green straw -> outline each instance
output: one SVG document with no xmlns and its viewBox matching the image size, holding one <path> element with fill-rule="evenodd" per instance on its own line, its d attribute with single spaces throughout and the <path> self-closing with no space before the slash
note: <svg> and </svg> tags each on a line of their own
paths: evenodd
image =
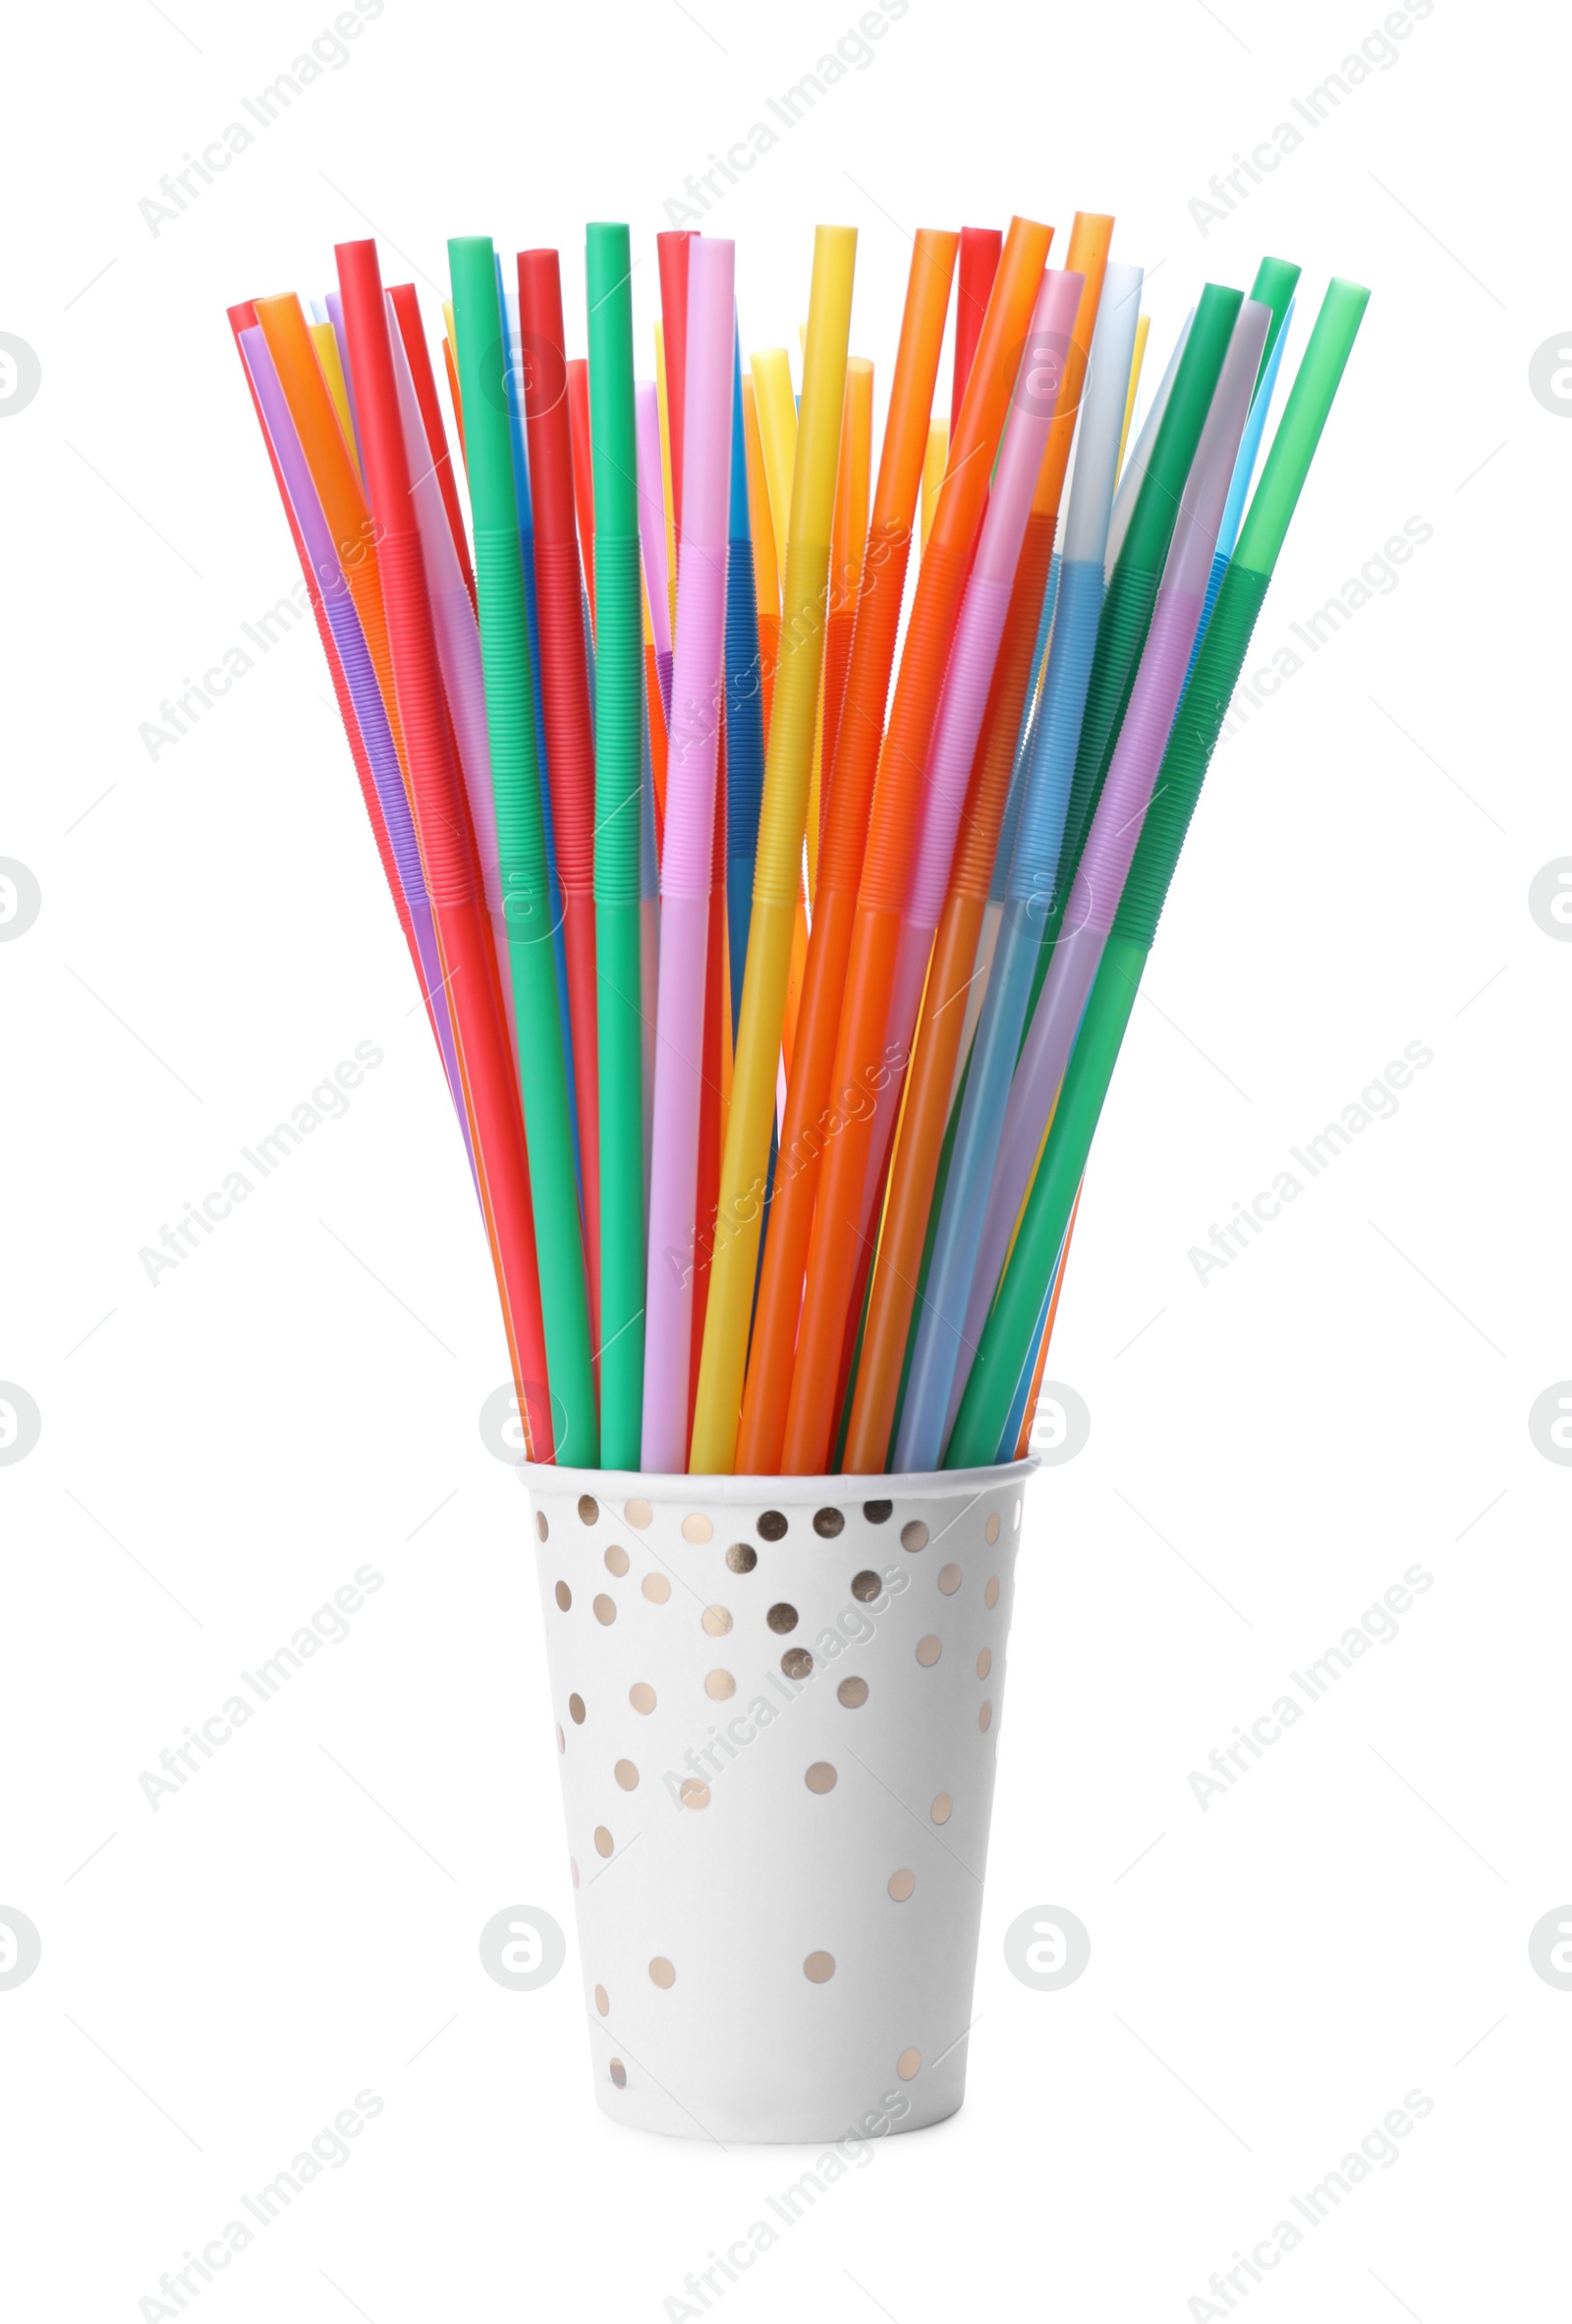
<svg viewBox="0 0 1572 2324">
<path fill-rule="evenodd" d="M 1334 279 L 1327 290 L 1231 561 L 1163 759 L 1113 928 L 1059 1093 L 1050 1135 L 1026 1205 L 1016 1244 L 985 1327 L 944 1460 L 948 1468 L 987 1464 L 997 1458 L 1016 1389 L 1031 1353 L 1041 1305 L 1178 858 L 1289 525 L 1371 294 L 1360 286 Z"/>
<path fill-rule="evenodd" d="M 1103 601 L 1065 819 L 1051 905 L 1047 907 L 1023 1036 L 1030 1025 L 1135 681 L 1184 489 L 1244 295 L 1239 290 L 1208 283 L 1203 291 L 1131 518 Z"/>
<path fill-rule="evenodd" d="M 589 370 L 594 511 L 595 646 L 595 827 L 594 869 L 601 1190 L 601 1445 L 606 1466 L 633 1470 L 640 1466 L 644 1373 L 646 1270 L 642 1030 L 640 844 L 644 671 L 629 227 L 623 224 L 590 224 L 587 230 Z"/>
<path fill-rule="evenodd" d="M 496 811 L 501 888 L 514 996 L 521 1080 L 557 1462 L 565 1466 L 598 1466 L 599 1448 L 583 1241 L 558 997 L 520 545 L 493 246 L 489 237 L 462 237 L 449 242 L 457 355 L 464 415 L 492 788 Z"/>
</svg>

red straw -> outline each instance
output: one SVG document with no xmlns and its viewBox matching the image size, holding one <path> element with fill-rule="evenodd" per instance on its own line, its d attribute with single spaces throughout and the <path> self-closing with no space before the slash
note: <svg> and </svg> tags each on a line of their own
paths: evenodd
<svg viewBox="0 0 1572 2324">
<path fill-rule="evenodd" d="M 463 577 L 473 604 L 477 604 L 477 589 L 459 500 L 457 482 L 444 428 L 427 344 L 420 313 L 416 290 L 414 284 L 391 285 L 388 295 L 392 302 L 413 379 L 423 427 Z"/>
<path fill-rule="evenodd" d="M 591 1343 L 598 1348 L 600 1246 L 598 1069 L 596 1031 L 594 865 L 594 750 L 581 596 L 581 577 L 559 260 L 554 249 L 521 251 L 517 263 L 534 550 L 546 757 L 557 866 L 562 891 L 572 1053 L 585 1216 Z"/>
<path fill-rule="evenodd" d="M 952 440 L 960 415 L 988 301 L 1002 251 L 1002 234 L 996 229 L 962 227 L 959 252 L 952 395 L 950 410 Z"/>
<path fill-rule="evenodd" d="M 460 770 L 453 751 L 404 442 L 384 293 L 372 241 L 337 245 L 336 256 L 356 388 L 362 446 L 415 818 L 445 968 L 457 1051 L 474 1132 L 474 1152 L 533 1460 L 550 1461 L 554 1443 L 532 1204 L 518 1080 L 496 996 L 493 945 Z"/>
<path fill-rule="evenodd" d="M 682 459 L 684 426 L 688 290 L 688 244 L 693 237 L 691 229 L 662 232 L 656 235 L 661 295 L 662 326 L 674 527 L 679 543 L 682 529 Z"/>
<path fill-rule="evenodd" d="M 568 393 L 574 487 L 585 587 L 588 596 L 591 626 L 595 619 L 593 539 L 594 524 L 592 457 L 589 396 L 588 361 L 584 359 L 571 359 L 567 364 Z"/>
</svg>

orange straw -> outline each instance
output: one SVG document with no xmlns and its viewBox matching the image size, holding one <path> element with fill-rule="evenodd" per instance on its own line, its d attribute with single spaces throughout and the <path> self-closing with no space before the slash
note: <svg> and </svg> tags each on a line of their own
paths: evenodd
<svg viewBox="0 0 1572 2324">
<path fill-rule="evenodd" d="M 1086 279 L 1024 540 L 963 813 L 961 834 L 914 1042 L 913 1063 L 890 1181 L 843 1464 L 847 1473 L 879 1473 L 885 1464 L 925 1240 L 967 1014 L 964 1004 L 974 973 L 1051 556 L 1059 507 L 1112 232 L 1111 217 L 1076 214 L 1066 266 Z M 854 1287 L 853 1314 L 862 1307 Z"/>
<path fill-rule="evenodd" d="M 861 565 L 858 599 L 830 774 L 818 894 L 793 1055 L 735 1463 L 744 1473 L 772 1473 L 778 1462 L 822 1140 L 820 1122 L 829 1093 L 835 1042 L 902 599 L 958 239 L 955 233 L 924 228 L 916 238 L 870 530 Z"/>
<path fill-rule="evenodd" d="M 906 1056 L 886 1057 L 885 1042 L 901 925 L 922 819 L 923 783 L 950 647 L 1006 412 L 1052 237 L 1052 229 L 1023 218 L 1011 220 L 919 580 L 873 797 L 831 1084 L 847 1119 L 825 1151 L 815 1208 L 780 1467 L 783 1473 L 814 1474 L 828 1466 L 843 1344 L 862 1241 L 861 1220 L 875 1110 L 897 1104 Z"/>
</svg>

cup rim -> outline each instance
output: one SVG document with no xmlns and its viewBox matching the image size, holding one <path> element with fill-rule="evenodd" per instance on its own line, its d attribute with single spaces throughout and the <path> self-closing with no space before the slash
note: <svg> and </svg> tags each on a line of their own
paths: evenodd
<svg viewBox="0 0 1572 2324">
<path fill-rule="evenodd" d="M 577 1492 L 616 1502 L 636 1498 L 665 1504 L 677 1502 L 731 1506 L 800 1506 L 857 1499 L 935 1499 L 994 1489 L 1013 1480 L 1026 1481 L 1041 1465 L 1035 1455 L 1018 1460 L 974 1467 L 882 1475 L 746 1475 L 694 1473 L 662 1474 L 520 1462 L 517 1469 L 526 1488 Z"/>
</svg>

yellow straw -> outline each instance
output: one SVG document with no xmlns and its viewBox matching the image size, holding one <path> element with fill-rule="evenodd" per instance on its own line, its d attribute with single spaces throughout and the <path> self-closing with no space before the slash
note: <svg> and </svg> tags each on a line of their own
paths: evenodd
<svg viewBox="0 0 1572 2324">
<path fill-rule="evenodd" d="M 309 328 L 350 456 L 358 474 L 362 474 L 351 411 L 334 329 L 331 323 L 311 322 Z"/>
<path fill-rule="evenodd" d="M 941 415 L 930 420 L 923 470 L 920 524 L 920 548 L 926 550 L 934 512 L 947 462 L 949 434 L 948 418 Z"/>
<path fill-rule="evenodd" d="M 1151 324 L 1151 315 L 1143 313 L 1138 317 L 1128 391 L 1118 456 L 1117 470 L 1122 471 L 1126 448 Z"/>
<path fill-rule="evenodd" d="M 783 569 L 791 542 L 794 470 L 798 425 L 787 352 L 782 348 L 755 353 L 751 364 L 762 444 L 771 517 L 778 556 Z M 839 418 L 837 414 L 835 445 L 838 450 Z"/>
<path fill-rule="evenodd" d="M 720 1175 L 711 1284 L 706 1312 L 690 1465 L 694 1472 L 730 1472 L 734 1462 L 796 910 L 820 676 L 837 461 L 844 401 L 856 238 L 854 229 L 824 226 L 816 229 L 802 404 L 791 493 L 782 643 L 767 748 L 748 953 L 728 1124 Z M 755 358 L 762 425 L 765 393 Z"/>
</svg>

